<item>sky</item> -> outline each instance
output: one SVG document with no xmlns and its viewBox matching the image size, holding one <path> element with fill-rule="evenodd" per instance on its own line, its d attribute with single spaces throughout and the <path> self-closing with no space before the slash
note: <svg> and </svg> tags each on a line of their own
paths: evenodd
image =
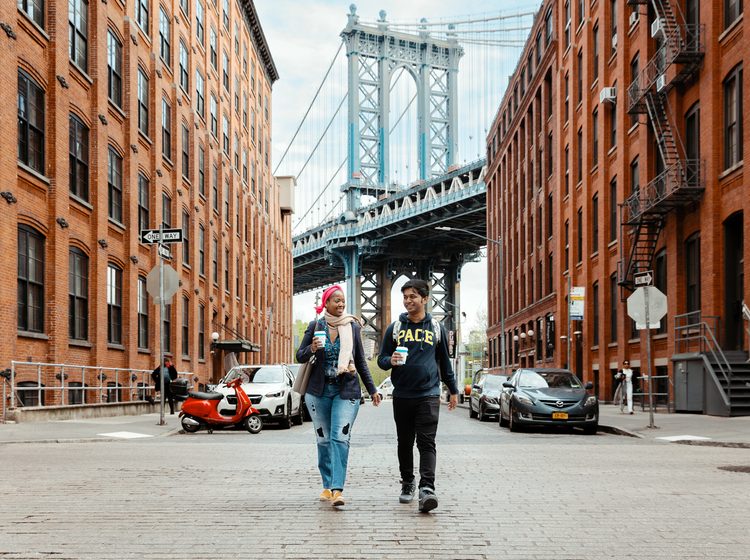
<svg viewBox="0 0 750 560">
<path fill-rule="evenodd" d="M 351 1 L 333 0 L 255 0 L 256 8 L 280 77 L 273 87 L 273 110 L 272 153 L 275 167 L 289 142 L 341 42 L 340 33 L 346 24 Z M 409 0 L 355 0 L 358 14 L 363 21 L 376 21 L 380 10 L 386 10 L 388 21 L 415 21 L 423 17 L 433 21 L 448 17 L 498 13 L 511 10 L 528 11 L 538 10 L 542 0 Z M 487 275 L 485 258 L 479 262 L 466 264 L 462 270 L 460 302 L 466 317 L 462 326 L 464 336 L 477 325 L 479 315 L 486 312 Z M 314 292 L 293 297 L 293 319 L 311 320 L 313 312 Z M 507 74 L 498 80 L 497 92 L 489 102 L 494 111 L 502 98 L 507 79 Z M 404 279 L 394 285 L 392 297 L 392 310 L 396 313 L 403 311 L 399 288 Z M 475 138 L 471 147 L 463 152 L 483 152 L 484 138 Z M 468 160 L 474 159 L 476 153 L 468 154 Z M 514 66 L 517 55 L 513 53 L 512 62 Z"/>
</svg>

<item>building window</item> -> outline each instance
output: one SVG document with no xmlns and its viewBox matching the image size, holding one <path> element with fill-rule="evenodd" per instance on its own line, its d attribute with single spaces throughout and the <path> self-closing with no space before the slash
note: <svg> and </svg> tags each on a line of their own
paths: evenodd
<svg viewBox="0 0 750 560">
<path fill-rule="evenodd" d="M 686 311 L 689 313 L 701 310 L 701 284 L 700 241 L 700 234 L 696 233 L 687 239 L 685 243 L 686 283 Z"/>
<path fill-rule="evenodd" d="M 183 234 L 182 250 L 183 264 L 188 265 L 190 264 L 190 244 L 189 240 L 190 234 L 190 214 L 187 210 L 183 210 L 182 217 L 182 236 Z"/>
<path fill-rule="evenodd" d="M 138 323 L 138 348 L 144 349 L 148 348 L 148 306 L 147 283 L 147 279 L 139 275 L 138 280 L 137 307 Z"/>
<path fill-rule="evenodd" d="M 204 78 L 200 71 L 196 69 L 195 79 L 196 83 L 196 110 L 199 116 L 203 119 L 205 119 L 205 87 Z"/>
<path fill-rule="evenodd" d="M 122 207 L 122 157 L 110 146 L 108 152 L 108 205 L 109 217 L 119 223 L 123 222 Z"/>
<path fill-rule="evenodd" d="M 42 28 L 44 28 L 44 24 L 45 4 L 44 0 L 18 0 L 18 8 L 26 14 L 33 21 Z"/>
<path fill-rule="evenodd" d="M 592 162 L 592 167 L 596 167 L 598 164 L 598 144 L 599 140 L 598 129 L 598 108 L 593 111 L 592 118 L 592 135 L 591 148 L 592 152 L 591 156 Z"/>
<path fill-rule="evenodd" d="M 182 175 L 186 180 L 190 181 L 190 143 L 189 130 L 187 124 L 183 123 L 182 126 L 182 137 L 181 141 L 182 155 Z"/>
<path fill-rule="evenodd" d="M 584 151 L 582 128 L 579 128 L 577 134 L 577 184 L 579 184 L 582 182 L 583 170 L 583 149 Z"/>
<path fill-rule="evenodd" d="M 617 0 L 610 0 L 610 20 L 611 24 L 610 28 L 611 48 L 611 53 L 613 56 L 616 52 L 617 42 Z"/>
<path fill-rule="evenodd" d="M 180 7 L 184 14 L 189 16 L 189 0 L 180 0 Z"/>
<path fill-rule="evenodd" d="M 198 236 L 199 262 L 198 265 L 199 273 L 201 276 L 205 276 L 205 228 L 202 223 L 199 225 Z"/>
<path fill-rule="evenodd" d="M 198 151 L 198 190 L 200 196 L 205 198 L 206 190 L 205 163 L 205 149 L 203 145 L 199 144 Z"/>
<path fill-rule="evenodd" d="M 218 212 L 218 167 L 215 165 L 213 165 L 212 184 L 212 209 L 216 212 Z"/>
<path fill-rule="evenodd" d="M 17 309 L 19 330 L 33 332 L 44 332 L 44 306 L 45 238 L 37 231 L 21 224 L 18 228 L 18 261 L 17 288 L 18 298 Z"/>
<path fill-rule="evenodd" d="M 739 17 L 743 12 L 743 0 L 724 0 L 724 27 L 725 29 L 732 25 Z"/>
<path fill-rule="evenodd" d="M 88 258 L 80 249 L 72 247 L 69 252 L 69 338 L 76 340 L 88 340 Z"/>
<path fill-rule="evenodd" d="M 583 76 L 583 51 L 579 49 L 577 56 L 577 75 L 578 79 L 577 84 L 577 104 L 582 103 L 583 97 L 583 85 L 584 81 Z"/>
<path fill-rule="evenodd" d="M 570 242 L 569 235 L 569 220 L 565 220 L 564 233 L 565 246 L 564 259 L 565 271 L 569 270 L 569 240 Z"/>
<path fill-rule="evenodd" d="M 108 75 L 108 98 L 118 107 L 122 107 L 122 45 L 111 30 L 108 29 L 107 36 L 107 53 Z"/>
<path fill-rule="evenodd" d="M 224 288 L 225 292 L 229 293 L 229 288 L 230 284 L 229 279 L 229 249 L 225 248 L 224 255 Z"/>
<path fill-rule="evenodd" d="M 609 307 L 610 309 L 610 342 L 617 342 L 617 332 L 618 330 L 617 325 L 618 321 L 617 317 L 618 299 L 618 288 L 616 274 L 614 273 L 609 277 L 610 297 Z"/>
<path fill-rule="evenodd" d="M 210 61 L 212 66 L 216 71 L 217 67 L 217 35 L 215 30 L 212 26 L 210 30 L 209 43 L 209 51 Z"/>
<path fill-rule="evenodd" d="M 187 48 L 182 40 L 180 40 L 179 51 L 179 75 L 180 85 L 184 92 L 189 92 L 189 56 Z"/>
<path fill-rule="evenodd" d="M 211 133 L 214 138 L 217 138 L 218 134 L 217 106 L 217 101 L 215 97 L 212 92 L 210 102 L 210 125 Z"/>
<path fill-rule="evenodd" d="M 212 241 L 212 280 L 215 285 L 218 285 L 218 241 L 215 236 Z"/>
<path fill-rule="evenodd" d="M 190 305 L 188 296 L 183 296 L 182 301 L 182 341 L 182 354 L 185 358 L 189 356 L 189 309 Z"/>
<path fill-rule="evenodd" d="M 230 89 L 229 68 L 229 58 L 227 53 L 224 49 L 223 53 L 222 74 L 222 81 L 224 88 L 228 93 Z"/>
<path fill-rule="evenodd" d="M 162 195 L 162 220 L 163 228 L 167 229 L 171 228 L 172 220 L 172 211 L 171 206 L 172 202 L 171 199 L 167 193 L 163 192 Z"/>
<path fill-rule="evenodd" d="M 226 30 L 229 31 L 229 13 L 230 11 L 229 0 L 223 0 L 223 8 L 222 12 L 223 24 Z"/>
<path fill-rule="evenodd" d="M 27 166 L 43 174 L 44 168 L 45 120 L 45 94 L 41 87 L 23 71 L 19 70 L 18 75 L 18 160 Z"/>
<path fill-rule="evenodd" d="M 138 176 L 138 222 L 139 232 L 149 228 L 150 222 L 150 197 L 149 199 L 150 193 L 149 181 L 143 174 L 139 173 Z"/>
<path fill-rule="evenodd" d="M 582 208 L 579 208 L 577 212 L 577 262 L 581 263 L 583 259 L 583 233 L 582 212 Z"/>
<path fill-rule="evenodd" d="M 228 177 L 225 181 L 223 202 L 224 210 L 224 221 L 229 225 L 230 219 L 230 183 Z"/>
<path fill-rule="evenodd" d="M 205 306 L 202 304 L 200 304 L 198 313 L 198 360 L 205 360 Z"/>
<path fill-rule="evenodd" d="M 149 82 L 148 78 L 140 67 L 138 70 L 138 80 L 137 84 L 138 90 L 138 129 L 143 135 L 148 136 L 149 114 L 149 96 L 148 92 Z"/>
<path fill-rule="evenodd" d="M 234 138 L 234 168 L 238 173 L 240 169 L 239 136 L 235 131 Z"/>
<path fill-rule="evenodd" d="M 107 342 L 113 344 L 122 344 L 122 270 L 114 264 L 109 264 L 107 270 L 107 301 L 108 323 L 108 333 Z"/>
<path fill-rule="evenodd" d="M 654 286 L 666 295 L 668 292 L 668 278 L 666 253 L 666 249 L 663 249 L 657 253 L 654 259 Z M 660 325 L 657 334 L 663 334 L 667 332 L 667 320 L 665 316 L 660 322 Z"/>
<path fill-rule="evenodd" d="M 160 56 L 167 66 L 171 68 L 171 28 L 170 17 L 165 11 L 163 7 L 160 7 L 159 34 Z"/>
<path fill-rule="evenodd" d="M 564 45 L 566 49 L 570 46 L 571 36 L 571 15 L 570 0 L 565 0 L 564 7 L 565 26 L 564 27 Z"/>
<path fill-rule="evenodd" d="M 547 154 L 547 176 L 551 178 L 553 171 L 553 165 L 554 161 L 553 154 L 553 139 L 552 132 L 549 132 L 547 139 L 547 144 L 546 148 Z"/>
<path fill-rule="evenodd" d="M 565 191 L 565 195 L 569 195 L 569 182 L 570 178 L 569 161 L 569 146 L 566 145 L 564 153 L 565 174 L 564 179 Z"/>
<path fill-rule="evenodd" d="M 203 4 L 201 0 L 196 0 L 196 37 L 198 41 L 201 46 L 205 46 L 205 40 L 204 17 L 204 8 Z"/>
<path fill-rule="evenodd" d="M 78 67 L 84 71 L 88 71 L 87 62 L 87 36 L 88 14 L 88 0 L 69 0 L 68 4 L 69 10 L 69 54 L 70 58 Z"/>
<path fill-rule="evenodd" d="M 72 114 L 69 117 L 69 185 L 70 193 L 80 199 L 86 201 L 89 199 L 89 178 L 88 174 L 89 146 L 89 130 L 78 117 Z"/>
<path fill-rule="evenodd" d="M 635 194 L 639 192 L 640 187 L 639 168 L 639 160 L 637 156 L 630 164 L 631 186 L 631 194 Z"/>
<path fill-rule="evenodd" d="M 592 198 L 591 221 L 592 219 L 592 236 L 591 240 L 592 246 L 592 253 L 598 252 L 599 248 L 598 240 L 599 234 L 599 198 L 598 193 L 595 193 Z"/>
<path fill-rule="evenodd" d="M 631 62 L 630 69 L 631 83 L 631 87 L 636 88 L 639 90 L 638 94 L 640 95 L 640 87 L 639 76 L 640 72 L 639 65 L 639 53 L 636 53 Z M 638 114 L 634 112 L 635 113 L 630 114 L 630 125 L 631 127 L 638 123 Z M 637 84 L 633 86 L 632 84 Z"/>
<path fill-rule="evenodd" d="M 166 99 L 162 98 L 162 153 L 164 158 L 171 161 L 172 157 L 171 130 L 171 107 Z"/>
<path fill-rule="evenodd" d="M 228 157 L 230 157 L 230 146 L 229 125 L 229 121 L 227 115 L 223 113 L 222 118 L 223 144 L 223 148 L 224 154 Z"/>
<path fill-rule="evenodd" d="M 170 354 L 172 350 L 171 341 L 171 304 L 165 304 L 164 309 L 164 314 L 162 324 L 162 345 L 163 351 Z"/>
<path fill-rule="evenodd" d="M 592 346 L 599 346 L 599 327 L 600 317 L 599 294 L 599 282 L 594 282 L 592 286 L 592 295 L 593 320 Z"/>
<path fill-rule="evenodd" d="M 617 144 L 617 104 L 613 102 L 610 106 L 609 111 L 609 141 L 610 149 L 615 147 Z"/>
<path fill-rule="evenodd" d="M 724 95 L 724 168 L 728 169 L 743 160 L 742 102 L 742 66 L 740 65 L 733 69 L 723 83 Z"/>
<path fill-rule="evenodd" d="M 135 14 L 137 23 L 145 34 L 148 35 L 149 31 L 149 6 L 150 0 L 135 0 Z"/>
<path fill-rule="evenodd" d="M 609 188 L 609 241 L 611 242 L 617 239 L 618 216 L 617 211 L 618 208 L 617 203 L 617 181 L 615 177 L 610 181 Z"/>
<path fill-rule="evenodd" d="M 599 71 L 599 27 L 598 23 L 594 25 L 592 33 L 592 46 L 593 50 L 592 57 L 593 70 L 592 83 L 598 79 Z"/>
<path fill-rule="evenodd" d="M 565 122 L 568 122 L 569 118 L 569 76 L 567 73 L 564 78 L 564 114 Z"/>
<path fill-rule="evenodd" d="M 700 109 L 698 101 L 690 109 L 685 117 L 685 129 L 686 133 L 685 146 L 687 160 L 687 180 L 689 185 L 696 186 L 700 184 Z"/>
<path fill-rule="evenodd" d="M 545 15 L 544 28 L 545 46 L 549 46 L 552 39 L 552 8 L 549 8 Z"/>
</svg>

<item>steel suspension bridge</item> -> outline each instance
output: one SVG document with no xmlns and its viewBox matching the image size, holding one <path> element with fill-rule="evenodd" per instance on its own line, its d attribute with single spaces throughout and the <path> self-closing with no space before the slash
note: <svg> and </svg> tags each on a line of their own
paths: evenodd
<svg viewBox="0 0 750 560">
<path fill-rule="evenodd" d="M 458 329 L 460 271 L 464 263 L 478 259 L 486 230 L 485 139 L 536 14 L 532 12 L 496 13 L 428 21 L 390 22 L 383 10 L 375 21 L 363 21 L 352 4 L 341 37 L 341 43 L 274 170 L 276 176 L 293 176 L 297 182 L 293 228 L 294 289 L 295 295 L 346 279 L 352 311 L 364 318 L 368 335 L 378 341 L 390 317 L 390 294 L 392 283 L 402 276 L 427 278 L 433 286 L 431 310 L 452 332 Z M 435 230 L 436 225 L 467 230 L 446 234 Z"/>
</svg>

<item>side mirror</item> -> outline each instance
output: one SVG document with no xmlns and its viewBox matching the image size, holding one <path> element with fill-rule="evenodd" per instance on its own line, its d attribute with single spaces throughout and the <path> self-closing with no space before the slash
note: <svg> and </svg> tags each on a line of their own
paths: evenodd
<svg viewBox="0 0 750 560">
<path fill-rule="evenodd" d="M 590 381 L 585 384 L 585 389 L 587 390 L 589 390 L 593 389 L 593 383 Z"/>
<path fill-rule="evenodd" d="M 505 381 L 507 382 L 503 382 L 502 386 L 506 388 L 513 389 L 514 387 L 512 383 Z"/>
<path fill-rule="evenodd" d="M 476 390 L 481 390 L 481 387 L 477 384 L 475 384 L 471 387 Z"/>
</svg>

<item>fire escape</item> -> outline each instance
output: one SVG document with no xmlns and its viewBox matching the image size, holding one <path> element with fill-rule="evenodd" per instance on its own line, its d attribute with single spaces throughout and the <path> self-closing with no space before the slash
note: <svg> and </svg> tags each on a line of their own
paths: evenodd
<svg viewBox="0 0 750 560">
<path fill-rule="evenodd" d="M 629 252 L 619 265 L 619 284 L 627 289 L 634 290 L 634 274 L 651 269 L 659 235 L 665 224 L 666 216 L 671 210 L 692 204 L 701 197 L 704 187 L 699 159 L 688 157 L 670 108 L 668 94 L 672 89 L 689 81 L 695 77 L 704 55 L 703 28 L 700 24 L 686 24 L 678 3 L 668 0 L 650 0 L 657 16 L 650 27 L 651 36 L 657 40 L 656 52 L 627 88 L 627 112 L 631 114 L 645 113 L 653 129 L 658 148 L 656 174 L 653 179 L 633 192 L 620 207 L 622 234 L 626 233 L 629 241 Z M 620 234 L 621 259 L 626 252 L 625 235 Z M 627 0 L 628 5 L 647 4 L 649 0 Z"/>
</svg>

